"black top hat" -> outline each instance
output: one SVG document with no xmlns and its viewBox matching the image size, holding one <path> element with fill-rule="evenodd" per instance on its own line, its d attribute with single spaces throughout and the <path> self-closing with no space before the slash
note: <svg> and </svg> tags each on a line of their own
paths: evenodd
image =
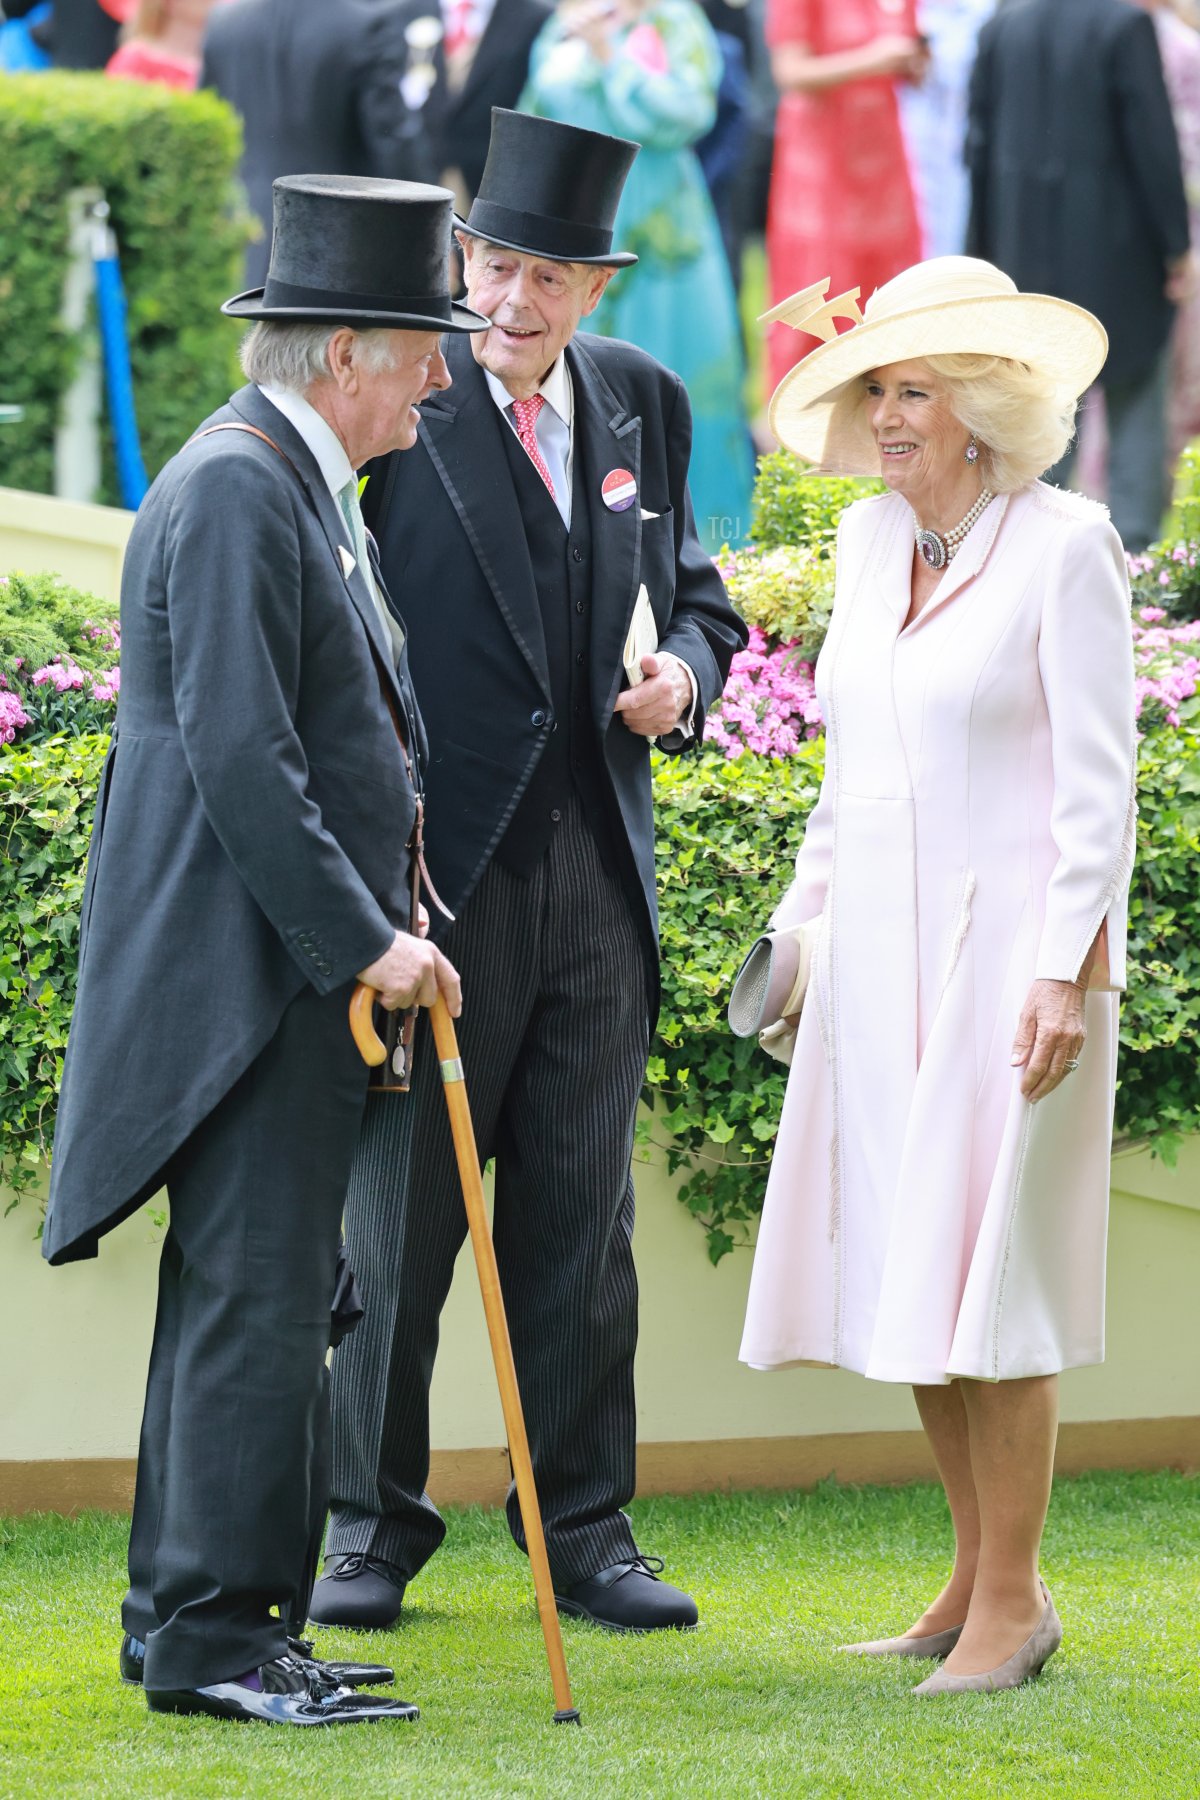
<svg viewBox="0 0 1200 1800">
<path fill-rule="evenodd" d="M 406 181 L 319 174 L 281 177 L 273 183 L 273 239 L 265 287 L 244 292 L 225 302 L 221 311 L 235 318 L 299 323 L 307 320 L 350 324 L 360 329 L 393 328 L 458 332 L 486 330 L 488 321 L 450 298 L 448 274 L 453 194 L 444 188 Z"/>
<path fill-rule="evenodd" d="M 620 267 L 638 262 L 635 253 L 612 251 L 613 225 L 625 180 L 640 146 L 635 142 L 552 120 L 493 107 L 488 154 L 479 189 L 466 220 L 455 221 L 465 232 L 501 246 L 558 261 Z"/>
</svg>

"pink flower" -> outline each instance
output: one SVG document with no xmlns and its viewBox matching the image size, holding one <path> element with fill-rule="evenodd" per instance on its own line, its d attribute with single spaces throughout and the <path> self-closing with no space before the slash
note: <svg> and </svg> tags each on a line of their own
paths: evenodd
<svg viewBox="0 0 1200 1800">
<path fill-rule="evenodd" d="M 1167 616 L 1163 609 L 1151 606 L 1140 608 L 1139 615 L 1140 619 L 1147 624 L 1152 624 L 1162 620 Z"/>
<path fill-rule="evenodd" d="M 81 689 L 84 685 L 85 677 L 84 672 L 70 657 L 64 663 L 61 658 L 55 658 L 51 663 L 34 672 L 32 679 L 34 685 L 52 684 L 58 692 Z"/>
<path fill-rule="evenodd" d="M 722 699 L 709 715 L 704 736 L 733 760 L 745 751 L 773 757 L 792 756 L 804 739 L 818 736 L 824 727 L 814 686 L 812 666 L 798 659 L 793 644 L 785 644 L 768 651 L 764 632 L 752 627 L 748 647 L 734 658 Z"/>
<path fill-rule="evenodd" d="M 11 743 L 17 731 L 29 723 L 29 716 L 25 713 L 17 696 L 11 690 L 5 689 L 0 692 L 0 743 Z"/>
</svg>

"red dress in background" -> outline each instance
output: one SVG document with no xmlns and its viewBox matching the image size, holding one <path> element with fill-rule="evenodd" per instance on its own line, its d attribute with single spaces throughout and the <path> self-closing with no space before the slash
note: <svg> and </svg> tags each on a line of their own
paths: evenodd
<svg viewBox="0 0 1200 1800">
<path fill-rule="evenodd" d="M 877 287 L 921 258 L 921 240 L 913 189 L 906 158 L 894 81 L 890 78 L 859 79 L 815 93 L 787 93 L 778 108 L 767 234 L 771 304 L 828 275 L 831 295 L 859 286 L 863 305 Z M 816 56 L 858 49 L 878 37 L 917 36 L 916 0 L 768 0 L 767 35 L 771 48 L 800 43 Z M 781 324 L 772 328 L 769 352 L 771 388 L 816 342 Z"/>
</svg>

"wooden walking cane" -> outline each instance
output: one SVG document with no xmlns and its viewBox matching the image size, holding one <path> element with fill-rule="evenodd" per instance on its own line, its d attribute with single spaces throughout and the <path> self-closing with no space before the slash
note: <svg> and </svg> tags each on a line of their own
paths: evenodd
<svg viewBox="0 0 1200 1800">
<path fill-rule="evenodd" d="M 554 1723 L 581 1723 L 579 1711 L 573 1704 L 523 1412 L 492 1238 L 486 1214 L 481 1173 L 455 1028 L 443 997 L 439 992 L 431 1010 L 431 1018 L 502 1405 L 512 1463 L 556 1705 Z M 374 990 L 359 982 L 350 1001 L 351 1030 L 364 1061 L 373 1068 L 386 1060 L 386 1049 L 372 1022 Z"/>
</svg>

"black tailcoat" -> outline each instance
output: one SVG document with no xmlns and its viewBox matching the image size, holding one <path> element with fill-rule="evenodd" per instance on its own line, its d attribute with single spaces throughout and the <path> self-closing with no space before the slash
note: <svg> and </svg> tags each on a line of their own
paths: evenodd
<svg viewBox="0 0 1200 1800">
<path fill-rule="evenodd" d="M 184 447 L 159 475 L 139 513 L 128 546 L 122 581 L 122 692 L 112 744 L 102 775 L 82 906 L 79 979 L 59 1105 L 43 1252 L 54 1263 L 95 1254 L 97 1239 L 155 1191 L 164 1165 L 270 1042 L 288 1005 L 308 983 L 321 995 L 332 993 L 383 952 L 408 920 L 409 851 L 416 799 L 379 682 L 388 680 L 419 756 L 423 742 L 405 666 L 393 681 L 389 649 L 361 568 L 345 577 L 338 551 L 349 533 L 304 440 L 255 387 L 245 387 L 207 423 L 244 421 L 268 433 L 296 465 L 245 432 L 222 432 Z"/>
<path fill-rule="evenodd" d="M 459 169 L 470 197 L 475 196 L 484 167 L 490 139 L 492 106 L 514 109 L 526 82 L 531 47 L 553 10 L 546 0 L 497 0 L 477 47 L 466 81 L 456 94 L 447 87 L 444 48 L 439 42 L 431 56 L 436 78 L 422 106 L 409 114 L 410 147 L 404 171 L 407 178 L 439 183 L 446 169 Z M 439 6 L 429 0 L 400 0 L 398 15 L 402 24 L 439 13 Z"/>
<path fill-rule="evenodd" d="M 272 227 L 272 183 L 278 176 L 321 173 L 399 178 L 409 176 L 399 86 L 405 66 L 404 21 L 395 0 L 234 0 L 212 11 L 205 31 L 200 81 L 234 106 L 243 120 L 244 146 L 240 172 L 252 209 L 263 225 L 264 237 L 247 249 L 246 285 L 261 286 L 267 270 Z M 436 1 L 424 10 L 437 13 Z"/>
<path fill-rule="evenodd" d="M 1188 250 L 1189 222 L 1178 147 L 1152 19 L 1126 0 L 1014 0 L 983 25 L 970 88 L 967 158 L 972 186 L 968 252 L 995 262 L 1025 291 L 1048 293 L 1086 307 L 1100 318 L 1111 338 L 1104 379 L 1115 384 L 1140 379 L 1153 366 L 1169 335 L 1175 310 L 1165 297 L 1166 262 Z"/>
<path fill-rule="evenodd" d="M 427 856 L 434 882 L 449 909 L 459 911 L 491 859 L 556 726 L 541 611 L 502 432 L 509 431 L 467 342 L 453 337 L 445 350 L 454 385 L 423 404 L 418 446 L 375 465 L 364 496 L 364 513 L 377 534 L 383 571 L 406 617 L 413 680 L 429 739 Z M 589 671 L 590 728 L 596 733 L 623 878 L 645 943 L 650 1014 L 657 1012 L 658 957 L 653 814 L 648 741 L 629 730 L 613 706 L 624 682 L 622 654 L 640 584 L 647 586 L 661 647 L 688 663 L 699 685 L 694 742 L 702 736 L 706 710 L 720 696 L 733 654 L 746 640 L 745 628 L 727 599 L 721 578 L 697 539 L 687 483 L 692 424 L 686 392 L 678 377 L 629 343 L 578 334 L 565 352 L 574 390 L 575 453 L 587 471 L 587 552 L 570 538 L 568 556 L 591 557 Z M 599 493 L 604 475 L 619 468 L 632 472 L 638 497 L 626 511 L 609 511 Z M 668 751 L 688 747 L 676 734 L 662 743 Z"/>
</svg>

